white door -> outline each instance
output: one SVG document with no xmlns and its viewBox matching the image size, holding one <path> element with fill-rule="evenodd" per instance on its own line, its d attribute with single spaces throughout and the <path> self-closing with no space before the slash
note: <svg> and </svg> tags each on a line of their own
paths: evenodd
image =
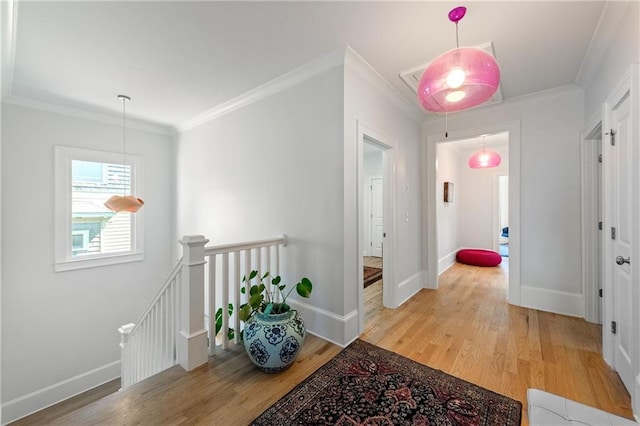
<svg viewBox="0 0 640 426">
<path fill-rule="evenodd" d="M 371 218 L 371 256 L 382 257 L 383 231 L 383 195 L 383 178 L 371 178 L 370 184 Z"/>
<path fill-rule="evenodd" d="M 634 155 L 631 136 L 631 130 L 632 118 L 630 112 L 630 97 L 626 96 L 623 101 L 617 104 L 612 111 L 610 127 L 613 131 L 614 144 L 610 145 L 612 178 L 612 202 L 610 238 L 612 239 L 612 258 L 605 261 L 613 263 L 613 295 L 614 301 L 612 331 L 615 326 L 615 333 L 614 337 L 615 347 L 614 353 L 615 367 L 630 394 L 633 395 L 633 352 L 635 335 L 632 320 L 632 305 L 634 294 L 631 276 L 631 268 L 636 266 L 640 259 L 631 259 L 634 233 L 634 214 L 632 206 L 633 195 L 633 165 Z M 611 138 L 604 142 L 611 144 Z M 608 137 L 612 138 L 610 129 Z"/>
</svg>

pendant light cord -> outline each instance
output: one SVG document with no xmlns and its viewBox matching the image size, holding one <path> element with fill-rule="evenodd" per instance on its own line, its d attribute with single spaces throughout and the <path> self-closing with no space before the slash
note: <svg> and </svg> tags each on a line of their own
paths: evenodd
<svg viewBox="0 0 640 426">
<path fill-rule="evenodd" d="M 459 45 L 458 26 L 458 22 L 455 22 L 456 28 L 456 46 L 457 48 L 461 47 Z"/>
<path fill-rule="evenodd" d="M 130 100 L 130 97 L 125 95 L 118 95 L 118 98 L 122 99 L 123 107 L 123 178 L 126 170 L 126 101 Z M 123 197 L 126 196 L 126 185 L 123 180 Z"/>
</svg>

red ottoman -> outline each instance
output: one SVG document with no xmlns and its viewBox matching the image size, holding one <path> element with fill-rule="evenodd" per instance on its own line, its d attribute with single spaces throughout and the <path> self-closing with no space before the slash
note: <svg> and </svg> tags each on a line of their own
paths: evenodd
<svg viewBox="0 0 640 426">
<path fill-rule="evenodd" d="M 456 256 L 456 260 L 461 263 L 478 266 L 491 266 L 491 267 L 499 265 L 502 261 L 500 254 L 492 250 L 476 249 L 462 249 L 457 252 Z"/>
</svg>

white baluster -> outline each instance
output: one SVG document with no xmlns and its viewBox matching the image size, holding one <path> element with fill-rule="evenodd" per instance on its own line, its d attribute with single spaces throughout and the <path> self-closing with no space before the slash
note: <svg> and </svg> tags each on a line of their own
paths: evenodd
<svg viewBox="0 0 640 426">
<path fill-rule="evenodd" d="M 236 344 L 239 343 L 240 329 L 240 321 L 238 311 L 240 304 L 240 288 L 241 284 L 240 269 L 240 254 L 237 250 L 234 254 L 234 282 L 233 286 L 235 311 L 234 312 L 234 320 L 235 318 L 234 327 L 235 332 L 234 335 L 234 341 Z"/>
<path fill-rule="evenodd" d="M 228 253 L 223 253 L 222 258 L 221 302 L 222 308 L 222 325 L 221 329 L 222 347 L 224 350 L 228 349 L 228 333 L 229 319 L 228 312 L 229 296 L 228 292 L 229 286 L 229 257 Z"/>
<path fill-rule="evenodd" d="M 209 274 L 209 286 L 208 290 L 209 294 L 209 327 L 210 333 L 209 340 L 209 351 L 210 355 L 214 355 L 216 348 L 216 332 L 215 334 L 216 320 L 215 316 L 217 311 L 216 304 L 216 256 L 213 255 L 208 256 Z"/>
</svg>

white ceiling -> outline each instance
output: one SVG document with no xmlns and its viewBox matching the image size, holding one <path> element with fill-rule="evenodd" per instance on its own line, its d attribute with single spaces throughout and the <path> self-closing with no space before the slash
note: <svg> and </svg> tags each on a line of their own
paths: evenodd
<svg viewBox="0 0 640 426">
<path fill-rule="evenodd" d="M 399 78 L 399 73 L 428 62 L 444 51 L 455 47 L 455 27 L 447 18 L 447 13 L 455 4 L 448 2 L 265 2 L 188 2 L 184 1 L 134 2 L 41 2 L 23 1 L 18 4 L 16 22 L 13 82 L 10 94 L 90 110 L 119 112 L 122 106 L 115 96 L 121 92 L 133 97 L 127 108 L 128 114 L 162 125 L 174 126 L 236 97 L 307 62 L 350 45 L 411 103 L 419 108 L 413 92 Z M 501 87 L 505 99 L 575 83 L 605 2 L 588 1 L 550 2 L 538 1 L 482 2 L 469 0 L 467 15 L 459 25 L 460 45 L 476 45 L 492 41 L 502 73 Z"/>
</svg>

